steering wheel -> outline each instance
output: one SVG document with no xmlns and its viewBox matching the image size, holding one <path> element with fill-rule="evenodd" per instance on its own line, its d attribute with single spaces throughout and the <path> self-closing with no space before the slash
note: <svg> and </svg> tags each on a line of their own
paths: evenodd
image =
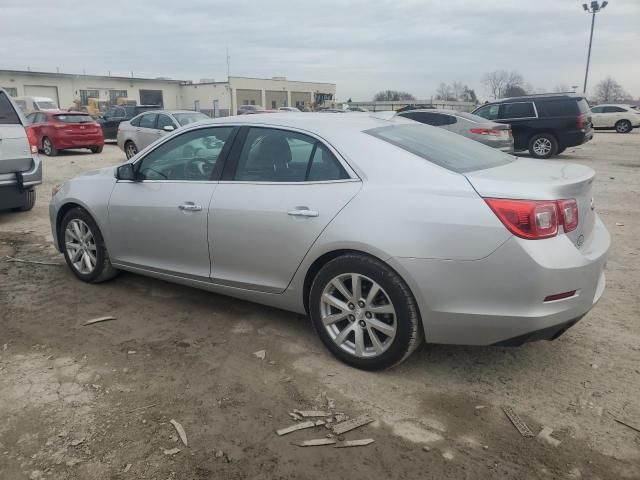
<svg viewBox="0 0 640 480">
<path fill-rule="evenodd" d="M 193 158 L 188 161 L 184 166 L 184 173 L 186 178 L 194 180 L 208 180 L 210 177 L 214 167 L 213 165 L 205 159 L 199 158 Z"/>
</svg>

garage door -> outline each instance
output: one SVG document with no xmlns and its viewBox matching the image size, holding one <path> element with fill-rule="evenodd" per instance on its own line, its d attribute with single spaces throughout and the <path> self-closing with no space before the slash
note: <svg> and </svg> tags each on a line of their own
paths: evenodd
<svg viewBox="0 0 640 480">
<path fill-rule="evenodd" d="M 60 106 L 58 94 L 58 90 L 56 86 L 25 85 L 25 96 L 45 97 L 50 98 L 55 101 L 58 106 Z"/>
</svg>

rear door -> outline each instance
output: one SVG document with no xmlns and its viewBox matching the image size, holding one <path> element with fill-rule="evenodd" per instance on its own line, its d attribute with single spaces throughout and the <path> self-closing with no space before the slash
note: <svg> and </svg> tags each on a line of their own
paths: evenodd
<svg viewBox="0 0 640 480">
<path fill-rule="evenodd" d="M 529 101 L 523 102 L 514 102 L 501 104 L 499 114 L 496 120 L 502 123 L 510 123 L 514 140 L 514 148 L 517 150 L 524 150 L 528 148 L 528 144 L 530 139 L 533 134 L 534 130 L 532 123 L 537 117 L 537 113 L 533 102 Z"/>
<path fill-rule="evenodd" d="M 32 161 L 30 149 L 21 117 L 17 112 L 9 98 L 4 91 L 0 90 L 0 181 L 3 174 L 15 174 L 15 172 L 20 172 L 29 170 L 32 165 Z"/>
<path fill-rule="evenodd" d="M 261 127 L 243 127 L 221 181 L 213 196 L 209 225 L 209 237 L 212 260 L 212 281 L 219 284 L 260 291 L 278 293 L 285 290 L 302 260 L 322 231 L 337 214 L 359 191 L 361 182 L 344 162 L 321 140 L 313 136 L 292 130 Z"/>
<path fill-rule="evenodd" d="M 145 113 L 140 119 L 136 132 L 137 141 L 135 142 L 138 147 L 138 150 L 142 150 L 159 138 L 162 135 L 157 131 L 156 125 L 158 114 L 154 113 Z"/>
</svg>

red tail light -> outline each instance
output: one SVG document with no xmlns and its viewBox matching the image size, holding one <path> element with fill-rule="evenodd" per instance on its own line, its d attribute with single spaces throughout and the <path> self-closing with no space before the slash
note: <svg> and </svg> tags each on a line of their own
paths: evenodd
<svg viewBox="0 0 640 480">
<path fill-rule="evenodd" d="M 38 145 L 37 136 L 33 127 L 29 126 L 28 125 L 25 129 L 25 130 L 30 148 L 31 154 L 37 154 L 38 152 Z"/>
<path fill-rule="evenodd" d="M 583 114 L 579 114 L 577 118 L 577 128 L 579 129 L 583 129 L 584 127 L 584 118 Z"/>
<path fill-rule="evenodd" d="M 471 128 L 470 131 L 471 133 L 483 135 L 503 136 L 507 136 L 509 135 L 507 130 L 501 130 L 485 128 Z"/>
<path fill-rule="evenodd" d="M 519 237 L 527 239 L 542 239 L 556 236 L 560 225 L 564 227 L 565 233 L 574 230 L 578 224 L 578 210 L 575 199 L 551 201 L 518 200 L 490 198 L 485 198 L 485 201 L 509 231 Z"/>
</svg>

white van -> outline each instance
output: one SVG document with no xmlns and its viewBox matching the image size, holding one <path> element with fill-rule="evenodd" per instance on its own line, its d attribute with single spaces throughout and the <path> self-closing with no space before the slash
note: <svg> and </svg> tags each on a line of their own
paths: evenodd
<svg viewBox="0 0 640 480">
<path fill-rule="evenodd" d="M 58 110 L 59 108 L 55 101 L 50 98 L 46 97 L 21 96 L 17 97 L 14 97 L 13 100 L 20 108 L 26 115 L 35 111 L 41 111 Z"/>
</svg>

